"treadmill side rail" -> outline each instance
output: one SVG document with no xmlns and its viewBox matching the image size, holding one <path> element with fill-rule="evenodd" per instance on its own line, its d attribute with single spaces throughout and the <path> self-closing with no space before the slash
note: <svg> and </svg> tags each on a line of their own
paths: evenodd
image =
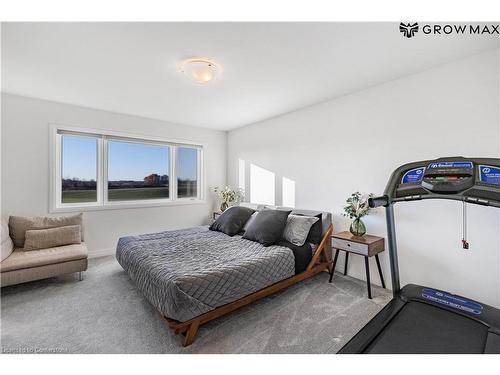
<svg viewBox="0 0 500 375">
<path fill-rule="evenodd" d="M 407 303 L 400 297 L 398 296 L 393 299 L 373 318 L 353 337 L 339 350 L 337 354 L 362 354 L 368 346 L 374 341 L 382 329 L 387 326 L 390 322 L 404 306 Z"/>
</svg>

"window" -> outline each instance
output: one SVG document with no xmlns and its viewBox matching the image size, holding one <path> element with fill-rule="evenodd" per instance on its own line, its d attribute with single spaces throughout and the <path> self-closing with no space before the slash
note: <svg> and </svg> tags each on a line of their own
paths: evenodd
<svg viewBox="0 0 500 375">
<path fill-rule="evenodd" d="M 198 152 L 195 148 L 179 147 L 177 149 L 177 194 L 178 198 L 191 198 L 197 196 L 198 186 Z"/>
<path fill-rule="evenodd" d="M 156 144 L 149 144 L 133 142 L 109 140 L 107 143 L 108 149 L 108 184 L 107 197 L 109 201 L 121 201 L 155 199 L 169 199 L 169 174 L 170 147 L 166 145 Z"/>
<path fill-rule="evenodd" d="M 61 138 L 61 146 L 62 158 L 61 163 L 62 167 L 61 190 L 62 191 L 61 198 L 62 203 L 74 203 L 97 202 L 97 139 L 93 137 L 78 136 L 72 135 L 63 135 Z"/>
<path fill-rule="evenodd" d="M 115 133 L 98 134 L 80 129 L 61 128 L 53 126 L 54 142 L 54 160 L 52 184 L 52 210 L 56 211 L 68 209 L 97 208 L 167 204 L 178 202 L 198 201 L 202 200 L 202 146 L 151 139 L 136 138 Z"/>
</svg>

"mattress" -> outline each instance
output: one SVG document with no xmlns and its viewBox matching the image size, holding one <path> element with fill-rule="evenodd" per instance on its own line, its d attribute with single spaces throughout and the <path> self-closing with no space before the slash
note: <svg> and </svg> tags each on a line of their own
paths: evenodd
<svg viewBox="0 0 500 375">
<path fill-rule="evenodd" d="M 182 322 L 234 301 L 277 282 L 295 275 L 295 253 L 289 248 L 277 245 L 265 247 L 258 243 L 244 239 L 238 235 L 231 237 L 221 232 L 211 231 L 206 226 L 120 238 L 115 255 L 119 263 L 146 297 L 164 316 Z"/>
</svg>

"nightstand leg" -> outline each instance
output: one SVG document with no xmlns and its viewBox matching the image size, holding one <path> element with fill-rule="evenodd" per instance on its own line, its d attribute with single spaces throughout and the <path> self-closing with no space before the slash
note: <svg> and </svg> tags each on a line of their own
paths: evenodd
<svg viewBox="0 0 500 375">
<path fill-rule="evenodd" d="M 366 275 L 367 282 L 368 298 L 370 299 L 372 298 L 371 291 L 370 275 L 369 266 L 369 259 L 366 255 L 365 257 L 365 261 Z"/>
<path fill-rule="evenodd" d="M 336 249 L 336 251 L 333 262 L 332 267 L 330 274 L 329 282 L 331 284 L 334 273 L 336 265 L 338 259 L 339 251 L 341 250 Z"/>
<path fill-rule="evenodd" d="M 383 288 L 386 288 L 383 276 L 379 259 L 378 254 L 376 254 L 375 257 L 377 265 L 380 278 L 381 282 Z"/>
<path fill-rule="evenodd" d="M 344 270 L 344 275 L 347 275 L 348 264 L 349 252 L 346 251 L 345 261 Z"/>
</svg>

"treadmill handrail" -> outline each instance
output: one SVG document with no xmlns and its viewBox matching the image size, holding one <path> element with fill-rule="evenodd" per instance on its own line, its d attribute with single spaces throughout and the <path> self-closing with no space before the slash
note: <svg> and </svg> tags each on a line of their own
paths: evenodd
<svg viewBox="0 0 500 375">
<path fill-rule="evenodd" d="M 370 208 L 375 208 L 383 206 L 385 207 L 388 205 L 389 201 L 389 200 L 388 196 L 384 195 L 382 196 L 369 198 L 369 204 Z"/>
</svg>

